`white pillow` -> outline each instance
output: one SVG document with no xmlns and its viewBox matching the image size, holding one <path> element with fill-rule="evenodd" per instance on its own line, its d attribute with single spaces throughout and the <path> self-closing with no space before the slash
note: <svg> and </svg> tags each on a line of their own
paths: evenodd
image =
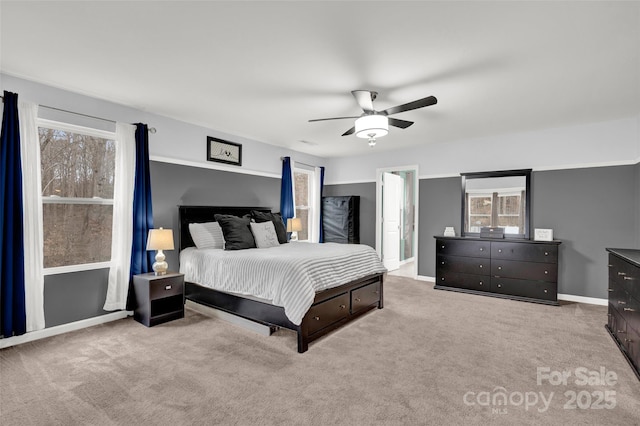
<svg viewBox="0 0 640 426">
<path fill-rule="evenodd" d="M 196 246 L 199 249 L 211 248 L 220 249 L 224 249 L 224 239 L 221 227 L 217 222 L 209 222 L 205 223 L 189 223 L 189 231 Z"/>
<path fill-rule="evenodd" d="M 257 249 L 258 248 L 266 248 L 278 246 L 280 245 L 275 230 L 275 228 L 272 221 L 265 221 L 267 222 L 257 223 L 251 222 L 250 225 L 252 234 L 253 234 Z"/>
</svg>

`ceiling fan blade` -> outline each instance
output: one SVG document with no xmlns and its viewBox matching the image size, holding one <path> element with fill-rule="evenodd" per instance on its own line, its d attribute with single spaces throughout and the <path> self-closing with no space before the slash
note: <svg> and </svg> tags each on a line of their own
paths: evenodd
<svg viewBox="0 0 640 426">
<path fill-rule="evenodd" d="M 428 97 L 411 102 L 397 106 L 389 108 L 380 112 L 383 114 L 390 115 L 412 110 L 436 104 L 437 100 L 433 95 Z"/>
<path fill-rule="evenodd" d="M 389 125 L 404 129 L 407 128 L 413 124 L 414 124 L 414 122 L 405 120 L 402 120 L 394 118 L 388 117 L 388 123 Z"/>
<path fill-rule="evenodd" d="M 374 111 L 373 106 L 373 101 L 377 96 L 377 92 L 370 91 L 364 90 L 355 90 L 351 92 L 354 97 L 359 105 L 365 112 L 370 113 Z"/>
<path fill-rule="evenodd" d="M 329 120 L 348 119 L 356 119 L 360 117 L 361 116 L 355 116 L 351 117 L 335 117 L 331 118 L 315 119 L 307 120 L 310 122 L 325 121 Z"/>
<path fill-rule="evenodd" d="M 351 128 L 341 135 L 342 136 L 347 136 L 353 134 L 355 131 L 355 127 L 353 127 Z"/>
</svg>

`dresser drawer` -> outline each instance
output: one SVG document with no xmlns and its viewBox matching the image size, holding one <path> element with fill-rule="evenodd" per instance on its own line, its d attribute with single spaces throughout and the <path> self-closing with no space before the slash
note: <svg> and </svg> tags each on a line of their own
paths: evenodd
<svg viewBox="0 0 640 426">
<path fill-rule="evenodd" d="M 491 264 L 491 276 L 524 279 L 535 281 L 538 280 L 540 281 L 557 282 L 557 264 L 527 262 L 496 259 L 492 259 Z"/>
<path fill-rule="evenodd" d="M 609 328 L 613 334 L 618 340 L 620 343 L 624 342 L 624 338 L 626 337 L 627 327 L 626 323 L 623 318 L 615 307 L 610 303 L 608 305 L 608 324 Z"/>
<path fill-rule="evenodd" d="M 377 283 L 370 284 L 351 291 L 351 313 L 355 313 L 372 305 L 379 303 L 380 299 L 380 286 L 379 282 L 375 282 Z"/>
<path fill-rule="evenodd" d="M 450 256 L 438 255 L 436 259 L 437 267 L 444 272 L 455 272 L 468 274 L 487 275 L 489 274 L 491 264 L 490 259 L 486 258 L 463 257 L 457 256 Z"/>
<path fill-rule="evenodd" d="M 330 325 L 347 317 L 349 313 L 349 293 L 345 293 L 312 306 L 304 317 L 309 318 L 307 322 L 308 326 L 308 333 L 312 334 Z"/>
<path fill-rule="evenodd" d="M 558 249 L 556 245 L 546 244 L 531 244 L 502 242 L 492 242 L 491 247 L 491 255 L 492 259 L 499 259 L 549 263 L 557 263 L 558 259 Z"/>
<path fill-rule="evenodd" d="M 490 291 L 490 276 L 476 275 L 451 272 L 445 272 L 436 276 L 436 285 L 446 286 L 450 287 L 481 291 Z"/>
<path fill-rule="evenodd" d="M 491 291 L 502 294 L 509 295 L 553 301 L 557 301 L 557 284 L 555 283 L 508 278 L 501 278 L 491 277 Z"/>
<path fill-rule="evenodd" d="M 638 299 L 640 299 L 640 268 L 637 267 L 628 263 L 616 256 L 609 254 L 609 276 L 610 280 L 616 281 L 626 288 L 628 292 Z"/>
<path fill-rule="evenodd" d="M 149 298 L 153 300 L 154 299 L 162 298 L 171 296 L 176 295 L 183 294 L 183 280 L 182 276 L 178 277 L 169 278 L 153 280 L 149 282 Z"/>
<path fill-rule="evenodd" d="M 438 239 L 440 240 L 436 240 L 436 254 L 459 256 L 485 258 L 490 258 L 491 242 L 478 241 L 450 240 Z"/>
<path fill-rule="evenodd" d="M 624 340 L 623 344 L 632 363 L 636 369 L 640 369 L 640 333 L 630 328 L 627 333 L 626 339 Z"/>
</svg>

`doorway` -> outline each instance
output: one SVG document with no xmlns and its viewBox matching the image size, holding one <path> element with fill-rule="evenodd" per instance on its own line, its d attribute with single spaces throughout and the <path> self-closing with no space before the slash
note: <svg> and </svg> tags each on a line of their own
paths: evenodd
<svg viewBox="0 0 640 426">
<path fill-rule="evenodd" d="M 417 275 L 418 243 L 417 244 L 418 226 L 418 165 L 377 169 L 376 186 L 376 249 L 383 262 L 391 275 L 408 276 L 415 279 Z"/>
</svg>

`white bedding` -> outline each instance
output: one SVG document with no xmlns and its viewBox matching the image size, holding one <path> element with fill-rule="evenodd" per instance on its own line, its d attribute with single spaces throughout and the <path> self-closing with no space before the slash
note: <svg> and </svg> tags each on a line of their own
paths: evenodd
<svg viewBox="0 0 640 426">
<path fill-rule="evenodd" d="M 343 284 L 376 273 L 387 272 L 374 249 L 365 245 L 328 243 L 318 244 L 298 242 L 291 242 L 270 248 L 228 251 L 217 249 L 198 249 L 191 247 L 180 252 L 180 272 L 185 274 L 185 280 L 218 290 L 257 297 L 269 300 L 272 304 L 283 307 L 286 315 L 292 323 L 299 325 L 313 302 L 316 292 Z"/>
</svg>

